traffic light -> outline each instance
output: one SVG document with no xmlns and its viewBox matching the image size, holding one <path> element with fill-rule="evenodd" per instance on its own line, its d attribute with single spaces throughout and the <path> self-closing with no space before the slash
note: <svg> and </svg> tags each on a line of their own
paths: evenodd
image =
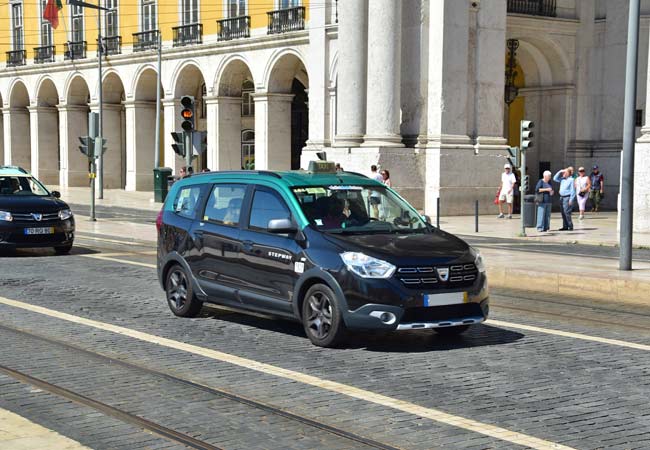
<svg viewBox="0 0 650 450">
<path fill-rule="evenodd" d="M 525 175 L 522 179 L 521 186 L 521 191 L 525 193 L 526 192 L 528 191 L 529 187 L 529 182 L 530 178 L 529 175 Z"/>
<path fill-rule="evenodd" d="M 527 120 L 522 120 L 520 128 L 520 149 L 523 151 L 533 147 L 532 137 L 534 137 L 534 133 L 531 131 L 534 127 L 534 122 Z"/>
<path fill-rule="evenodd" d="M 94 140 L 94 149 L 95 157 L 98 157 L 106 152 L 107 147 L 106 146 L 107 139 L 103 138 L 95 137 Z M 101 152 L 100 154 L 100 150 L 101 148 Z"/>
<path fill-rule="evenodd" d="M 173 151 L 179 156 L 184 158 L 186 154 L 184 141 L 185 141 L 183 132 L 172 132 L 171 134 L 174 141 L 172 145 Z"/>
<path fill-rule="evenodd" d="M 193 155 L 200 155 L 204 153 L 207 149 L 207 132 L 203 131 L 194 131 L 192 135 Z"/>
<path fill-rule="evenodd" d="M 182 119 L 181 128 L 185 131 L 189 132 L 194 130 L 195 124 L 195 100 L 193 96 L 184 96 L 180 98 L 181 108 L 181 115 Z"/>
<path fill-rule="evenodd" d="M 94 148 L 95 144 L 95 140 L 89 136 L 78 137 L 81 144 L 79 147 L 80 152 L 90 159 L 94 159 L 96 157 Z"/>
<path fill-rule="evenodd" d="M 509 163 L 513 168 L 517 168 L 520 167 L 521 163 L 521 153 L 519 148 L 517 147 L 510 147 L 508 148 L 509 156 L 507 159 Z"/>
</svg>

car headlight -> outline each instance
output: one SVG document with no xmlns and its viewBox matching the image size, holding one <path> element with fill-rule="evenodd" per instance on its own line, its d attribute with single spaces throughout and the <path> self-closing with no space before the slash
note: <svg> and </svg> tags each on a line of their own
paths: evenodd
<svg viewBox="0 0 650 450">
<path fill-rule="evenodd" d="M 0 211 L 0 221 L 13 221 L 13 217 L 11 213 L 9 212 L 4 211 Z"/>
<path fill-rule="evenodd" d="M 480 272 L 484 272 L 486 269 L 484 261 L 482 256 L 479 251 L 471 247 L 471 253 L 474 257 L 474 263 Z"/>
<path fill-rule="evenodd" d="M 385 261 L 371 257 L 362 253 L 354 252 L 345 252 L 340 255 L 348 270 L 363 278 L 374 278 L 381 279 L 390 278 L 394 273 L 397 267 Z"/>
<path fill-rule="evenodd" d="M 71 210 L 69 209 L 64 209 L 59 211 L 59 219 L 61 220 L 65 220 L 69 219 L 73 215 Z"/>
</svg>

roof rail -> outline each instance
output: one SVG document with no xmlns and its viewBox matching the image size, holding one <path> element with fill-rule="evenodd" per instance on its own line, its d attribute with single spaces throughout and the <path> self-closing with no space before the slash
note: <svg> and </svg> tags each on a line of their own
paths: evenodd
<svg viewBox="0 0 650 450">
<path fill-rule="evenodd" d="M 347 171 L 343 171 L 343 173 L 351 175 L 354 175 L 366 178 L 370 178 L 367 175 L 356 172 Z"/>
<path fill-rule="evenodd" d="M 227 170 L 225 171 L 216 171 L 204 172 L 196 173 L 192 174 L 192 177 L 214 174 L 231 174 L 240 175 L 244 174 L 253 175 L 268 175 L 280 179 L 283 177 L 277 173 L 272 171 L 260 170 Z"/>
<path fill-rule="evenodd" d="M 21 167 L 19 166 L 2 165 L 1 167 L 0 165 L 0 169 L 12 169 L 17 170 L 25 174 L 28 174 L 29 172 Z"/>
</svg>

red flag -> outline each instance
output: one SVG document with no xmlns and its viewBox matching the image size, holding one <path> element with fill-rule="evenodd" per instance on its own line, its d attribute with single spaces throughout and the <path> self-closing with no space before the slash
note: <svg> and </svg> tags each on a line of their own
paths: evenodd
<svg viewBox="0 0 650 450">
<path fill-rule="evenodd" d="M 57 28 L 59 23 L 58 12 L 62 8 L 62 4 L 60 0 L 48 0 L 45 9 L 43 13 L 43 18 L 50 22 L 51 26 L 55 29 Z"/>
</svg>

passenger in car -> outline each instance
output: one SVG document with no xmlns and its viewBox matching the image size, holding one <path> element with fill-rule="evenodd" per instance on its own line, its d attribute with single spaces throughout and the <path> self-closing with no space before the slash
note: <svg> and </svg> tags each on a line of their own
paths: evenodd
<svg viewBox="0 0 650 450">
<path fill-rule="evenodd" d="M 223 220 L 224 224 L 235 225 L 239 223 L 239 219 L 242 203 L 242 198 L 232 198 L 229 202 L 228 207 Z"/>
</svg>

